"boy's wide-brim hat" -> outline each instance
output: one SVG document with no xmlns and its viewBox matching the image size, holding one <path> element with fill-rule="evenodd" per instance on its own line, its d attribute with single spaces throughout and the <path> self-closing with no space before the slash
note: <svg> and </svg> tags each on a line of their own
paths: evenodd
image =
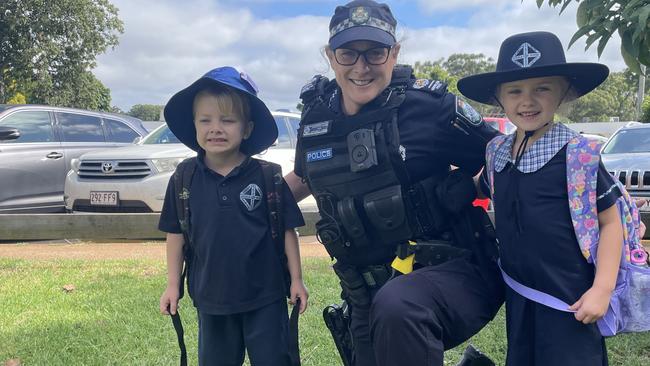
<svg viewBox="0 0 650 366">
<path fill-rule="evenodd" d="M 567 78 L 577 94 L 576 98 L 588 93 L 602 83 L 607 77 L 609 73 L 607 66 L 597 63 L 567 63 L 561 41 L 551 32 L 528 32 L 514 35 L 503 41 L 500 49 L 495 72 L 486 73 L 469 76 L 459 80 L 457 86 L 461 93 L 472 100 L 487 104 L 492 104 L 498 85 L 507 82 L 540 77 L 553 76 L 563 76 Z"/>
<path fill-rule="evenodd" d="M 194 123 L 193 105 L 195 96 L 199 91 L 216 86 L 224 86 L 232 88 L 244 95 L 249 100 L 251 115 L 251 119 L 254 123 L 254 127 L 250 136 L 241 143 L 240 150 L 247 155 L 253 155 L 261 152 L 268 148 L 276 141 L 278 134 L 276 123 L 271 113 L 264 103 L 257 96 L 257 88 L 251 78 L 246 74 L 232 67 L 220 67 L 210 71 L 186 88 L 175 94 L 164 107 L 164 115 L 168 126 L 175 136 L 184 144 L 193 150 L 197 151 L 201 150 L 196 138 L 196 130 Z"/>
</svg>

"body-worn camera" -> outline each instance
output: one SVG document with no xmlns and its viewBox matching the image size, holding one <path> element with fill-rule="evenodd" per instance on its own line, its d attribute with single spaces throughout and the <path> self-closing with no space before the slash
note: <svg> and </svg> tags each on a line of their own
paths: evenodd
<svg viewBox="0 0 650 366">
<path fill-rule="evenodd" d="M 350 166 L 352 172 L 356 172 L 365 170 L 378 164 L 374 132 L 372 129 L 360 129 L 352 132 L 347 136 L 347 144 L 349 155 Z"/>
</svg>

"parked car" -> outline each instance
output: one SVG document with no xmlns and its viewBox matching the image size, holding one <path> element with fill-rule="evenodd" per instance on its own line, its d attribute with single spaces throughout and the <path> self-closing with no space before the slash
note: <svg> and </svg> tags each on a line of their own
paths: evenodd
<svg viewBox="0 0 650 366">
<path fill-rule="evenodd" d="M 484 117 L 483 119 L 488 125 L 504 134 L 509 134 L 515 130 L 516 126 L 506 118 L 498 117 Z"/>
<path fill-rule="evenodd" d="M 599 142 L 604 144 L 605 143 L 608 141 L 608 138 L 604 136 L 597 134 L 581 133 L 581 135 L 589 139 L 595 140 Z"/>
<path fill-rule="evenodd" d="M 147 134 L 139 119 L 117 114 L 38 105 L 0 105 L 0 127 L 15 130 L 16 138 L 0 141 L 0 213 L 64 212 L 63 194 L 65 177 L 72 160 L 91 150 L 119 147 L 129 145 L 137 138 Z"/>
<path fill-rule="evenodd" d="M 161 211 L 168 182 L 177 165 L 186 158 L 197 155 L 194 151 L 181 144 L 165 124 L 157 128 L 135 145 L 124 148 L 92 152 L 85 154 L 73 162 L 72 170 L 68 172 L 65 183 L 65 200 L 67 210 L 86 212 L 157 212 Z M 285 174 L 293 170 L 297 131 L 300 115 L 295 113 L 273 111 L 279 132 L 277 142 L 268 149 L 255 157 L 280 164 Z M 310 196 L 299 204 L 304 211 L 316 211 L 314 198 Z"/>
<path fill-rule="evenodd" d="M 646 203 L 639 209 L 642 211 L 650 211 L 650 124 L 631 124 L 616 131 L 604 146 L 601 153 L 603 163 L 607 170 L 625 186 L 630 195 L 638 199 L 643 199 Z"/>
</svg>

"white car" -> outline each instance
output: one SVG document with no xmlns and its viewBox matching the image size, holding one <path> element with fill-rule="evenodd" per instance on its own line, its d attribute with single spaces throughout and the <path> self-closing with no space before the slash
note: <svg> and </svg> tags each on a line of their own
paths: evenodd
<svg viewBox="0 0 650 366">
<path fill-rule="evenodd" d="M 157 212 L 161 211 L 168 182 L 177 165 L 186 158 L 197 154 L 182 144 L 164 124 L 154 130 L 135 145 L 116 149 L 88 152 L 72 162 L 72 168 L 67 174 L 64 191 L 64 198 L 67 210 L 73 212 L 115 212 L 136 213 Z M 280 164 L 285 174 L 293 170 L 297 129 L 300 118 L 299 114 L 288 112 L 273 111 L 279 133 L 278 139 L 274 145 L 255 157 Z M 299 203 L 301 210 L 313 212 L 317 210 L 315 201 L 311 195 Z"/>
</svg>

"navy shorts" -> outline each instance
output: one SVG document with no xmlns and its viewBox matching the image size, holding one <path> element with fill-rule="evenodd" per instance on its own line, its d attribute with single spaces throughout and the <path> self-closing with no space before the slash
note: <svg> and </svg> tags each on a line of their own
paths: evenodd
<svg viewBox="0 0 650 366">
<path fill-rule="evenodd" d="M 224 315 L 215 315 L 198 312 L 199 338 L 199 365 L 208 366 L 241 366 L 244 360 L 244 353 L 246 349 L 252 366 L 288 366 L 290 361 L 288 350 L 288 311 L 285 298 L 249 312 Z"/>
</svg>

